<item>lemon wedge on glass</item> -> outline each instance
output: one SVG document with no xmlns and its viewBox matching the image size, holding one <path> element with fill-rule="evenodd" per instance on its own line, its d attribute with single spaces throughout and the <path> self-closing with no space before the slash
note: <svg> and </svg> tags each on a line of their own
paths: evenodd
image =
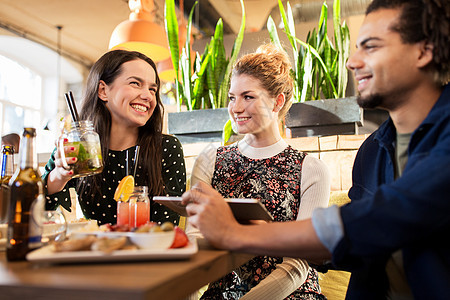
<svg viewBox="0 0 450 300">
<path fill-rule="evenodd" d="M 134 178 L 132 175 L 128 175 L 123 178 L 122 179 L 117 187 L 114 195 L 114 199 L 117 201 L 124 201 L 124 202 L 128 201 L 128 200 L 130 196 L 133 192 L 135 183 Z"/>
</svg>

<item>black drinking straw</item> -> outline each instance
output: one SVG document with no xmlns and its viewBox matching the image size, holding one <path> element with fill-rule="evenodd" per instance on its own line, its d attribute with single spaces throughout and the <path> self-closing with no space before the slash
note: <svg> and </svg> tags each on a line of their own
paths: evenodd
<svg viewBox="0 0 450 300">
<path fill-rule="evenodd" d="M 133 177 L 137 176 L 136 175 L 137 168 L 139 155 L 140 146 L 138 144 L 135 149 L 134 166 Z"/>
<path fill-rule="evenodd" d="M 79 117 L 75 103 L 72 91 L 68 91 L 70 92 L 64 94 L 66 102 L 73 120 L 74 122 L 78 122 L 79 121 Z"/>
<path fill-rule="evenodd" d="M 68 93 L 65 93 L 64 96 L 70 113 L 73 121 L 75 121 L 76 117 L 75 112 L 73 110 L 72 106 Z"/>
<path fill-rule="evenodd" d="M 126 164 L 125 169 L 126 167 L 126 174 L 124 175 L 128 176 L 129 174 L 129 152 L 127 149 L 126 154 Z"/>
<path fill-rule="evenodd" d="M 76 106 L 74 98 L 72 91 L 69 91 L 69 97 L 71 101 L 74 113 L 76 117 L 76 119 L 74 121 L 78 122 L 80 120 L 78 112 Z"/>
</svg>

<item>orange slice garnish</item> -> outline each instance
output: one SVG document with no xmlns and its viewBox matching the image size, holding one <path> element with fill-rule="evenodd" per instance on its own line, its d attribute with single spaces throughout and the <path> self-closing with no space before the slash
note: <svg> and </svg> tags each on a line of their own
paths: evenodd
<svg viewBox="0 0 450 300">
<path fill-rule="evenodd" d="M 128 200 L 130 196 L 133 192 L 135 183 L 134 178 L 132 175 L 127 175 L 129 176 L 126 176 L 120 181 L 118 186 L 117 187 L 114 195 L 114 199 L 117 201 L 124 201 L 124 202 L 128 201 Z"/>
</svg>

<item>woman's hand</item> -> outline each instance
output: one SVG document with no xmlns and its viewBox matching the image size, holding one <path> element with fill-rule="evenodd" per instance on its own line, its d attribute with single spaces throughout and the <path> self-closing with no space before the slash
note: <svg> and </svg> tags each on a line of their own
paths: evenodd
<svg viewBox="0 0 450 300">
<path fill-rule="evenodd" d="M 48 194 L 53 194 L 62 190 L 67 183 L 72 177 L 74 173 L 73 170 L 68 170 L 64 168 L 63 162 L 60 153 L 59 138 L 57 142 L 56 141 L 57 150 L 55 153 L 55 168 L 49 173 L 47 183 L 47 190 Z M 65 162 L 69 165 L 73 164 L 77 161 L 77 157 L 67 157 L 67 154 L 70 154 L 71 152 L 75 152 L 75 148 L 72 146 L 64 146 L 64 151 L 66 154 Z M 67 144 L 67 139 L 63 139 L 63 144 Z"/>
</svg>

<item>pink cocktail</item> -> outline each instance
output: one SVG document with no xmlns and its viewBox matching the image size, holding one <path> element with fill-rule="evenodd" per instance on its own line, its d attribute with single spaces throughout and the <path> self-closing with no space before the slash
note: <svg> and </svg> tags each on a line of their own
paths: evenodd
<svg viewBox="0 0 450 300">
<path fill-rule="evenodd" d="M 130 227 L 138 227 L 147 223 L 150 221 L 150 203 L 146 201 L 144 202 L 136 202 L 134 203 L 130 202 Z"/>
<path fill-rule="evenodd" d="M 119 201 L 117 204 L 117 225 L 127 225 L 131 228 L 140 226 L 149 222 L 150 220 L 150 200 L 148 196 L 148 188 L 145 186 L 135 186 L 132 195 L 131 193 L 127 202 Z"/>
<path fill-rule="evenodd" d="M 127 202 L 119 201 L 117 204 L 117 225 L 121 226 L 124 225 L 129 225 L 129 210 L 130 212 L 129 206 L 130 208 L 129 202 Z"/>
</svg>

